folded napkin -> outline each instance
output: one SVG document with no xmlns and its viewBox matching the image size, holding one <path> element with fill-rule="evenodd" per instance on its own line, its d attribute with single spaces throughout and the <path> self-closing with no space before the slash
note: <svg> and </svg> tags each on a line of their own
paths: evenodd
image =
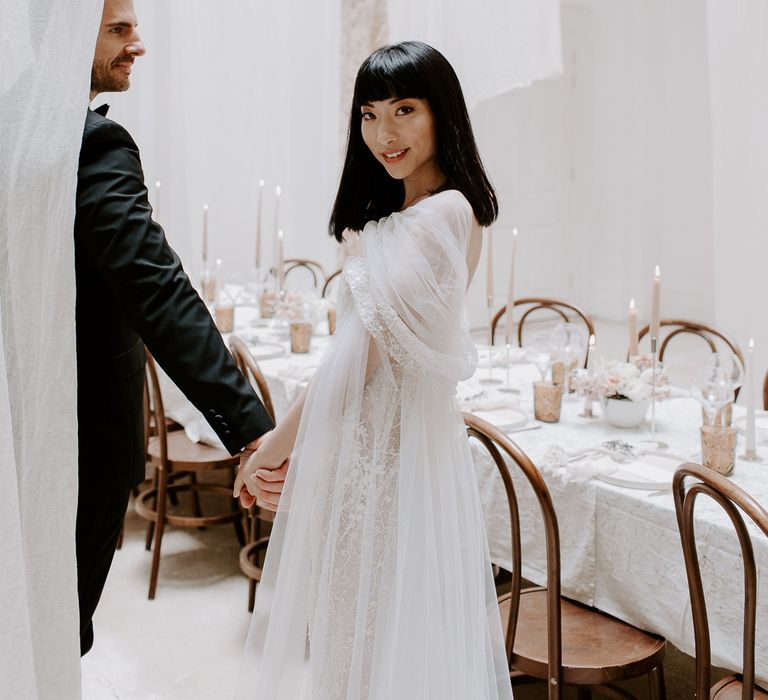
<svg viewBox="0 0 768 700">
<path fill-rule="evenodd" d="M 585 458 L 574 461 L 569 461 L 569 455 L 560 447 L 556 445 L 551 445 L 544 454 L 539 464 L 541 471 L 546 475 L 564 484 L 585 482 L 599 475 L 615 473 L 618 465 L 609 457 L 601 456 L 597 459 Z"/>
</svg>

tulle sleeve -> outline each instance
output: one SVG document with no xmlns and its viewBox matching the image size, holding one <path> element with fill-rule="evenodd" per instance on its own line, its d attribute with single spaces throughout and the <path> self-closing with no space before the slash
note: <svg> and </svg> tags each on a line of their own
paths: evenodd
<svg viewBox="0 0 768 700">
<path fill-rule="evenodd" d="M 447 191 L 431 197 L 408 210 L 368 224 L 362 234 L 363 256 L 348 259 L 345 272 L 346 289 L 363 323 L 382 353 L 406 372 L 452 383 L 471 376 L 476 364 L 476 352 L 469 340 L 463 320 L 463 302 L 467 285 L 466 255 L 472 224 L 472 211 L 466 199 L 458 191 Z"/>
</svg>

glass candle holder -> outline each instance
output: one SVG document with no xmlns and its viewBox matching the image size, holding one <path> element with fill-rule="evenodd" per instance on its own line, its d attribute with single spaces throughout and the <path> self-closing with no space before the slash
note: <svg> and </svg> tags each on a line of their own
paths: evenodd
<svg viewBox="0 0 768 700">
<path fill-rule="evenodd" d="M 701 426 L 701 438 L 702 460 L 703 465 L 723 475 L 728 475 L 733 471 L 735 460 L 736 437 L 737 433 L 736 428 L 728 426 L 705 426 Z"/>
<path fill-rule="evenodd" d="M 295 321 L 290 323 L 290 338 L 291 352 L 296 353 L 308 353 L 310 350 L 310 344 L 312 333 L 312 323 L 304 321 Z"/>
<path fill-rule="evenodd" d="M 216 325 L 221 333 L 229 333 L 233 332 L 234 326 L 234 305 L 218 303 L 214 309 L 214 316 Z"/>
<path fill-rule="evenodd" d="M 554 423 L 559 421 L 560 417 L 563 387 L 547 381 L 533 381 L 534 399 L 534 411 L 536 419 L 543 422 Z"/>
</svg>

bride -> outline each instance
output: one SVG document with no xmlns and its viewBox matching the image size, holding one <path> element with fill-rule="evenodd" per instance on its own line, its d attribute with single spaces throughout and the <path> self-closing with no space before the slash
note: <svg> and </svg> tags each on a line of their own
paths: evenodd
<svg viewBox="0 0 768 700">
<path fill-rule="evenodd" d="M 456 383 L 473 375 L 477 357 L 463 320 L 464 295 L 479 260 L 482 228 L 495 220 L 499 207 L 478 155 L 461 89 L 452 67 L 438 51 L 420 42 L 406 42 L 379 49 L 360 66 L 355 85 L 346 158 L 329 228 L 337 240 L 361 231 L 362 255 L 347 259 L 339 288 L 339 322 L 333 341 L 309 387 L 238 475 L 234 492 L 246 506 L 254 501 L 277 510 L 238 684 L 238 698 L 337 700 L 466 700 L 511 698 L 512 694 L 484 526 L 469 445 L 455 397 Z"/>
</svg>

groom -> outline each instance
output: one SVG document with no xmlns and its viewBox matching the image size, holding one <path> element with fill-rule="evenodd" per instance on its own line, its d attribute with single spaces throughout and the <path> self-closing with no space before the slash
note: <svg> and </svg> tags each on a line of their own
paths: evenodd
<svg viewBox="0 0 768 700">
<path fill-rule="evenodd" d="M 191 285 L 175 252 L 169 247 L 161 227 L 152 220 L 138 149 L 125 129 L 101 114 L 88 110 L 79 161 L 74 237 L 75 241 L 79 452 L 79 487 L 76 535 L 81 654 L 87 653 L 93 644 L 92 617 L 107 577 L 131 489 L 144 480 L 143 411 L 145 344 L 167 373 L 208 420 L 230 453 L 250 455 L 273 425 L 262 403 L 235 365 L 205 305 Z M 132 65 L 146 51 L 136 30 L 137 22 L 132 0 L 105 0 L 92 69 L 90 99 L 102 92 L 127 91 Z"/>
</svg>

